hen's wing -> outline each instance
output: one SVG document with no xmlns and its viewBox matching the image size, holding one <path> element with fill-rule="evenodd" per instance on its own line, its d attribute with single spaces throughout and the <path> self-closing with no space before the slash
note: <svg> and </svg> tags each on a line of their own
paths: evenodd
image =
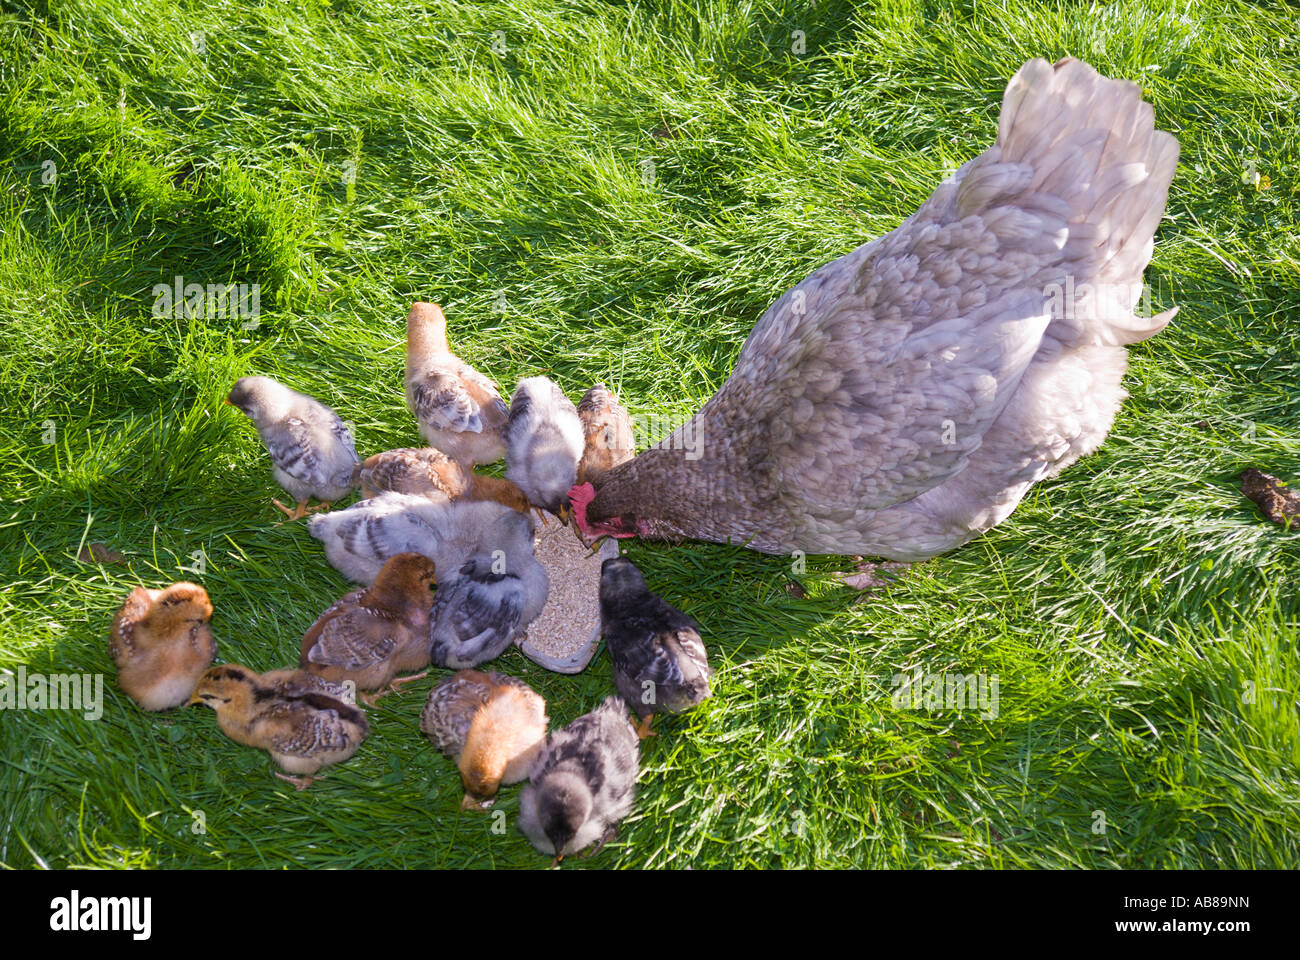
<svg viewBox="0 0 1300 960">
<path fill-rule="evenodd" d="M 1112 310 L 1119 302 L 1052 296 L 1056 288 L 1085 283 L 1140 281 L 1177 156 L 1176 140 L 1152 129 L 1150 105 L 1143 103 L 1136 85 L 1104 79 L 1084 63 L 1031 61 L 1008 86 L 997 145 L 956 172 L 899 228 L 823 267 L 775 302 L 748 337 L 730 380 L 704 410 L 731 407 L 758 422 L 741 456 L 762 497 L 823 518 L 851 519 L 857 510 L 884 508 L 916 496 L 959 473 L 1008 402 L 1050 325 L 1055 335 L 1115 343 L 1141 339 L 1161 329 L 1169 317 L 1132 318 L 1136 288 L 1120 316 L 1086 315 Z M 1086 314 L 1067 318 L 1055 307 L 1064 301 Z"/>
</svg>

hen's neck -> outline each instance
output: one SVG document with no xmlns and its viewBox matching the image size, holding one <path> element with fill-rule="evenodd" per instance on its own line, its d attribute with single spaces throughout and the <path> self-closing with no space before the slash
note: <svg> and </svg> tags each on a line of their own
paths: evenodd
<svg viewBox="0 0 1300 960">
<path fill-rule="evenodd" d="M 636 529 L 642 537 L 744 542 L 753 532 L 742 528 L 761 515 L 753 476 L 746 467 L 748 440 L 744 432 L 736 433 L 737 424 L 727 424 L 712 402 L 656 447 L 609 471 L 599 482 L 598 492 L 587 513 L 590 520 L 622 518 L 628 530 Z"/>
</svg>

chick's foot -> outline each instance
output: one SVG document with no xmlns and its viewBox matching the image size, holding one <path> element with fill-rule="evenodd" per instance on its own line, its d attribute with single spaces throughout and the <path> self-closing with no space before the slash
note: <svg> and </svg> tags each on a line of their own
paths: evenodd
<svg viewBox="0 0 1300 960">
<path fill-rule="evenodd" d="M 275 776 L 294 785 L 296 790 L 302 791 L 308 788 L 317 778 L 308 776 L 298 777 L 288 775 L 276 772 Z"/>
</svg>

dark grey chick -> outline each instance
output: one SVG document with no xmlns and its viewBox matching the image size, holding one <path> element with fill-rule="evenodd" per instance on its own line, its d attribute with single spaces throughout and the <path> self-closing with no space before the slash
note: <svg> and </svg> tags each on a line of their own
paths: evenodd
<svg viewBox="0 0 1300 960">
<path fill-rule="evenodd" d="M 600 589 L 602 633 L 613 664 L 615 686 L 642 720 L 637 732 L 640 738 L 654 735 L 650 728 L 655 713 L 681 713 L 711 696 L 709 680 L 713 672 L 708 664 L 706 650 L 695 621 L 650 591 L 642 574 L 630 560 L 616 556 L 603 562 Z"/>
<path fill-rule="evenodd" d="M 455 669 L 469 668 L 500 656 L 543 609 L 549 590 L 549 578 L 532 553 L 531 535 L 532 523 L 529 515 L 516 513 L 530 532 L 525 551 L 522 541 L 512 549 L 504 544 L 494 555 L 480 554 L 469 559 L 453 577 L 439 584 L 430 621 L 430 651 L 433 664 Z"/>
<path fill-rule="evenodd" d="M 601 846 L 616 833 L 617 823 L 631 811 L 639 768 L 639 741 L 628 717 L 628 708 L 622 697 L 610 696 L 600 706 L 550 735 L 530 774 L 530 782 L 520 793 L 518 826 L 538 852 L 553 855 L 557 864 L 565 857 L 598 842 Z"/>
<path fill-rule="evenodd" d="M 274 478 L 297 502 L 293 511 L 276 500 L 272 502 L 292 521 L 308 514 L 307 503 L 314 495 L 324 506 L 347 495 L 354 487 L 354 471 L 360 462 L 350 431 L 333 410 L 308 396 L 297 392 L 268 377 L 252 376 L 237 380 L 225 401 L 238 408 L 252 420 L 272 460 Z"/>
</svg>

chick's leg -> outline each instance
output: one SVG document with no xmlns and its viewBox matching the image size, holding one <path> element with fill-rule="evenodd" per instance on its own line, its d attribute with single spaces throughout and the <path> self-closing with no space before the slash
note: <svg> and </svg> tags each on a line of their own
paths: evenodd
<svg viewBox="0 0 1300 960">
<path fill-rule="evenodd" d="M 308 788 L 317 778 L 308 776 L 302 777 L 296 777 L 276 772 L 275 776 L 294 785 L 296 790 L 302 791 Z"/>
<path fill-rule="evenodd" d="M 307 508 L 308 500 L 298 501 L 295 509 L 291 509 L 283 504 L 277 499 L 273 499 L 271 503 L 286 515 L 287 520 L 281 522 L 292 522 L 305 516 L 310 512 Z"/>
<path fill-rule="evenodd" d="M 393 679 L 383 688 L 373 693 L 360 695 L 360 699 L 370 706 L 375 706 L 378 700 L 389 694 L 400 694 L 399 685 L 427 677 L 429 671 L 426 670 L 418 674 Z"/>
<path fill-rule="evenodd" d="M 610 840 L 618 838 L 617 824 L 610 824 L 595 846 L 586 851 L 577 855 L 577 859 L 586 859 L 596 855 Z"/>
<path fill-rule="evenodd" d="M 644 717 L 636 729 L 638 739 L 644 740 L 649 737 L 658 735 L 651 728 L 655 715 L 652 713 Z"/>
</svg>

